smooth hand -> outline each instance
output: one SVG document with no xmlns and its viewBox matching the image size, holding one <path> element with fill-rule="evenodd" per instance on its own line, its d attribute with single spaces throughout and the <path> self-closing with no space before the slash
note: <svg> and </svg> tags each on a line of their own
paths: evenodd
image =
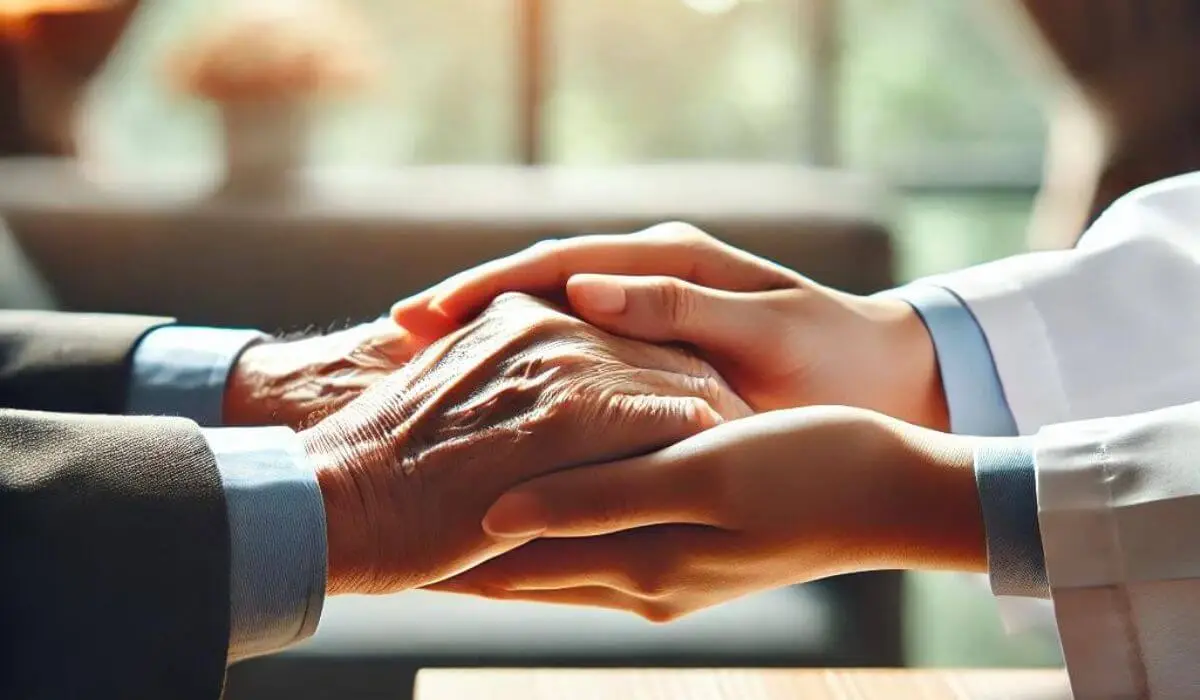
<svg viewBox="0 0 1200 700">
<path fill-rule="evenodd" d="M 529 479 L 560 469 L 643 454 L 750 412 L 705 363 L 682 352 L 611 336 L 529 297 L 508 294 L 475 321 L 426 349 L 401 370 L 301 436 L 315 465 L 327 512 L 330 592 L 385 593 L 432 584 L 526 542 L 538 533 L 499 538 L 486 533 L 480 524 L 488 508 L 503 492 Z"/>
<path fill-rule="evenodd" d="M 438 589 L 498 598 L 623 609 L 657 622 L 669 620 L 749 593 L 839 574 L 869 570 L 918 568 L 981 571 L 986 568 L 984 537 L 974 478 L 970 439 L 938 433 L 855 408 L 808 408 L 773 412 L 731 422 L 648 456 L 544 476 L 509 492 L 488 511 L 484 527 L 496 536 L 513 537 L 540 534 L 543 538 L 441 584 Z"/>
<path fill-rule="evenodd" d="M 636 234 L 582 237 L 549 242 L 458 275 L 425 293 L 396 304 L 392 318 L 420 335 L 434 337 L 456 327 L 496 294 L 510 289 L 542 294 L 565 294 L 575 314 L 615 334 L 656 342 L 682 342 L 694 346 L 753 408 L 760 411 L 809 405 L 848 405 L 871 409 L 918 425 L 947 429 L 948 416 L 932 343 L 922 322 L 910 306 L 898 300 L 850 295 L 824 287 L 791 271 L 723 243 L 686 224 L 665 224 Z"/>
</svg>

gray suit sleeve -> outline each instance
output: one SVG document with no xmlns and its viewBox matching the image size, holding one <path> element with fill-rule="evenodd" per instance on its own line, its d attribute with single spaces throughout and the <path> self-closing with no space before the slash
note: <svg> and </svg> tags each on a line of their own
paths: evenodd
<svg viewBox="0 0 1200 700">
<path fill-rule="evenodd" d="M 213 700 L 221 695 L 229 636 L 230 558 L 226 509 L 215 459 L 196 424 L 182 419 L 82 416 L 0 410 L 0 632 L 0 698 L 167 698 Z"/>
<path fill-rule="evenodd" d="M 126 407 L 133 351 L 139 340 L 152 329 L 173 322 L 168 318 L 117 315 L 14 311 L 0 311 L 0 408 L 76 413 L 123 414 Z"/>
</svg>

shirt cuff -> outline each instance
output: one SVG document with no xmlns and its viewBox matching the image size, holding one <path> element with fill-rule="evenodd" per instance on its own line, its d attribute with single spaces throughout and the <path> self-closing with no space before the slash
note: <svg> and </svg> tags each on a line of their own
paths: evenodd
<svg viewBox="0 0 1200 700">
<path fill-rule="evenodd" d="M 985 529 L 990 583 L 993 593 L 998 596 L 1049 598 L 1049 590 L 1042 539 L 1039 524 L 1034 438 L 1017 438 L 985 441 L 975 451 L 976 480 Z"/>
<path fill-rule="evenodd" d="M 968 307 L 951 290 L 931 284 L 919 282 L 884 293 L 885 295 L 903 300 L 910 304 L 921 318 L 930 333 L 934 346 L 950 416 L 951 431 L 957 434 L 981 436 L 1013 436 L 1019 433 L 1004 393 L 986 337 Z"/>
<path fill-rule="evenodd" d="M 222 428 L 203 431 L 215 456 L 226 498 L 231 548 L 231 633 L 228 657 L 230 662 L 279 650 L 314 634 L 324 602 L 327 558 L 325 512 L 316 476 L 298 436 L 288 428 Z"/>
<path fill-rule="evenodd" d="M 222 426 L 222 410 L 227 379 L 241 353 L 249 346 L 268 337 L 258 331 L 176 326 L 165 326 L 150 331 L 138 344 L 133 355 L 132 376 L 126 413 L 134 415 L 170 415 L 188 418 L 204 426 Z"/>
</svg>

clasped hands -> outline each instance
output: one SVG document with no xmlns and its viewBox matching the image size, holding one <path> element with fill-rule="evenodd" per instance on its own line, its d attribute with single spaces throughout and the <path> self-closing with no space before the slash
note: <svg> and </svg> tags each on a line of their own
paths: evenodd
<svg viewBox="0 0 1200 700">
<path fill-rule="evenodd" d="M 626 236 L 590 236 L 543 244 L 464 273 L 393 308 L 394 327 L 375 323 L 339 369 L 300 362 L 290 371 L 271 370 L 270 345 L 238 366 L 227 408 L 297 405 L 291 397 L 321 387 L 310 400 L 330 414 L 302 433 L 327 504 L 330 592 L 382 593 L 420 587 L 493 597 L 623 609 L 662 622 L 754 591 L 855 571 L 902 568 L 985 569 L 984 538 L 973 476 L 971 440 L 945 434 L 946 410 L 932 346 L 920 318 L 902 301 L 842 294 L 716 240 L 689 226 L 671 223 Z M 563 296 L 573 316 L 524 294 Z M 372 387 L 344 404 L 365 378 Z M 282 376 L 282 389 L 261 378 Z M 315 372 L 322 382 L 299 381 Z"/>
</svg>

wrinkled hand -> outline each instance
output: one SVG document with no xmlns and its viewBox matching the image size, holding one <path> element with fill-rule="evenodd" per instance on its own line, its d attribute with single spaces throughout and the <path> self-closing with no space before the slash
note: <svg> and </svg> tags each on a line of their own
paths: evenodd
<svg viewBox="0 0 1200 700">
<path fill-rule="evenodd" d="M 267 342 L 251 346 L 240 357 L 227 383 L 223 412 L 225 424 L 233 426 L 286 425 L 295 429 L 308 427 L 347 404 L 368 388 L 407 364 L 424 344 L 405 330 L 386 320 L 364 324 L 331 334 L 283 342 Z"/>
<path fill-rule="evenodd" d="M 983 528 L 973 471 L 971 439 L 921 429 L 860 409 L 822 407 L 778 411 L 728 423 L 650 455 L 547 475 L 522 485 L 501 498 L 485 517 L 485 529 L 499 537 L 538 532 L 543 538 L 438 585 L 437 589 L 496 598 L 606 607 L 629 611 L 655 621 L 669 620 L 750 593 L 839 574 L 869 570 L 923 568 L 980 571 L 986 568 Z"/>
<path fill-rule="evenodd" d="M 563 468 L 647 453 L 749 411 L 706 364 L 681 352 L 612 336 L 529 298 L 513 294 L 500 299 L 477 320 L 422 352 L 407 366 L 301 436 L 316 466 L 328 517 L 329 592 L 384 593 L 432 584 L 523 543 L 536 533 L 513 537 L 490 537 L 480 526 L 486 510 L 504 491 L 528 479 Z"/>
<path fill-rule="evenodd" d="M 907 302 L 891 299 L 850 295 L 817 284 L 785 268 L 732 247 L 687 224 L 664 224 L 633 235 L 589 236 L 550 242 L 459 275 L 424 293 L 395 305 L 392 318 L 420 335 L 435 336 L 460 323 L 495 294 L 507 290 L 562 294 L 564 287 L 572 310 L 584 319 L 615 334 L 653 342 L 683 342 L 695 347 L 754 409 L 761 411 L 810 405 L 849 405 L 870 409 L 927 427 L 947 428 L 948 415 L 933 346 L 922 322 Z"/>
</svg>

